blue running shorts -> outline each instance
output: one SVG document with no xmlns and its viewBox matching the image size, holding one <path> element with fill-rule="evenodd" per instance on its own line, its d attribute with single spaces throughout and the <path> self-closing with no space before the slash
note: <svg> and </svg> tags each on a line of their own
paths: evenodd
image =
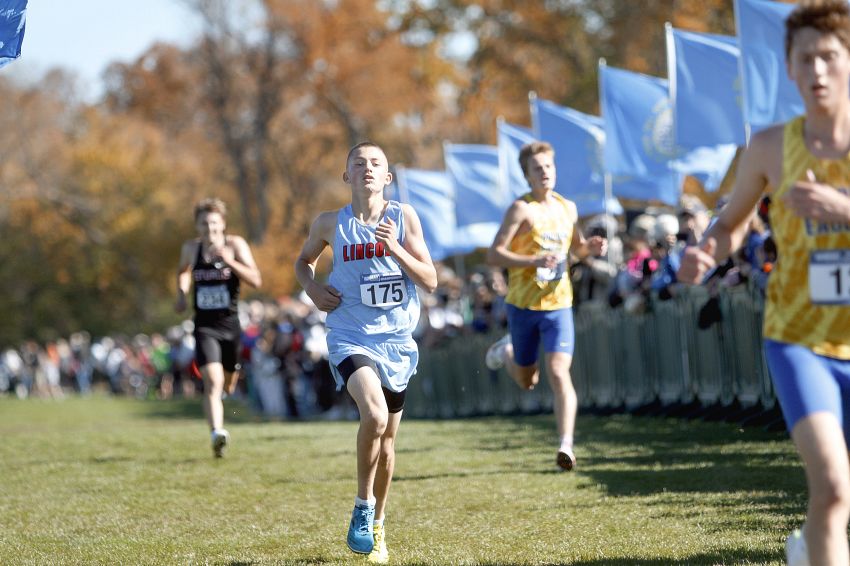
<svg viewBox="0 0 850 566">
<path fill-rule="evenodd" d="M 572 355 L 574 351 L 575 335 L 572 308 L 568 308 L 546 311 L 542 311 L 519 308 L 507 303 L 507 315 L 515 363 L 520 366 L 531 366 L 538 362 L 538 354 L 541 338 L 545 353 L 563 352 Z"/>
<path fill-rule="evenodd" d="M 843 360 L 817 355 L 806 347 L 767 339 L 764 341 L 765 353 L 774 386 L 789 432 L 799 420 L 817 412 L 829 412 L 836 416 L 844 431 L 845 443 L 850 439 L 850 360 Z"/>
</svg>

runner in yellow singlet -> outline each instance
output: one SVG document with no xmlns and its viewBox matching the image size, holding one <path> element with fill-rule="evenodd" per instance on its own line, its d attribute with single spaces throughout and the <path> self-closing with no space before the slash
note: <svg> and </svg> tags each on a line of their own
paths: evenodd
<svg viewBox="0 0 850 566">
<path fill-rule="evenodd" d="M 787 561 L 790 566 L 850 564 L 847 535 L 850 512 L 850 460 L 847 453 L 850 436 L 850 195 L 850 11 L 847 0 L 824 0 L 799 4 L 786 21 L 786 56 L 789 75 L 795 82 L 805 103 L 805 115 L 755 134 L 741 161 L 732 198 L 697 247 L 686 249 L 678 276 L 679 281 L 697 283 L 741 244 L 748 221 L 764 192 L 771 193 L 770 222 L 779 258 L 769 278 L 764 325 L 765 353 L 778 398 L 793 441 L 805 465 L 809 494 L 807 517 L 804 527 L 793 532 L 786 542 Z"/>
<path fill-rule="evenodd" d="M 508 210 L 488 254 L 488 261 L 494 265 L 507 268 L 509 273 L 508 292 L 506 299 L 510 334 L 493 344 L 484 359 L 490 370 L 504 367 L 521 388 L 531 390 L 539 381 L 538 352 L 542 340 L 545 353 L 546 367 L 554 397 L 554 410 L 560 442 L 555 462 L 563 470 L 572 470 L 576 461 L 573 449 L 573 440 L 577 407 L 577 397 L 571 381 L 570 369 L 574 348 L 574 331 L 572 309 L 573 294 L 569 275 L 568 256 L 571 252 L 583 258 L 593 251 L 596 256 L 604 253 L 605 240 L 598 236 L 586 241 L 576 226 L 577 212 L 575 204 L 554 192 L 556 177 L 553 148 L 548 143 L 536 142 L 523 146 L 518 159 L 532 191 L 514 201 Z"/>
</svg>

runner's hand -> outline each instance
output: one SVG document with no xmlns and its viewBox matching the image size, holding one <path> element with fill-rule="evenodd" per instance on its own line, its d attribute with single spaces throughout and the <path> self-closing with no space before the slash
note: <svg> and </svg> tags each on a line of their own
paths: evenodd
<svg viewBox="0 0 850 566">
<path fill-rule="evenodd" d="M 217 250 L 217 254 L 222 260 L 225 264 L 230 265 L 235 261 L 235 252 L 234 248 L 225 244 Z"/>
<path fill-rule="evenodd" d="M 397 236 L 397 228 L 395 223 L 392 219 L 388 218 L 386 220 L 378 224 L 376 231 L 376 241 L 383 243 L 392 253 L 394 246 L 398 243 Z"/>
<path fill-rule="evenodd" d="M 716 267 L 717 263 L 714 254 L 716 250 L 716 239 L 708 237 L 700 246 L 690 246 L 686 248 L 682 255 L 680 268 L 677 273 L 677 280 L 684 283 L 693 284 L 697 284 L 701 283 L 708 272 Z"/>
<path fill-rule="evenodd" d="M 807 170 L 807 180 L 794 183 L 783 198 L 785 205 L 793 211 L 797 216 L 823 222 L 847 222 L 850 217 L 850 197 L 839 192 L 832 187 L 817 181 L 814 174 L 811 170 Z"/>
<path fill-rule="evenodd" d="M 341 302 L 341 294 L 338 290 L 331 286 L 326 284 L 317 284 L 307 291 L 308 295 L 319 310 L 326 312 L 330 312 L 336 308 Z"/>
<path fill-rule="evenodd" d="M 545 254 L 536 257 L 533 264 L 536 267 L 540 267 L 549 269 L 553 269 L 561 262 L 561 257 L 556 254 Z"/>
<path fill-rule="evenodd" d="M 590 255 L 594 257 L 600 257 L 604 255 L 607 251 L 607 239 L 601 236 L 591 236 L 587 241 L 587 247 Z"/>
<path fill-rule="evenodd" d="M 187 307 L 186 295 L 182 292 L 180 292 L 175 303 L 174 308 L 177 313 L 181 313 L 185 311 Z"/>
</svg>

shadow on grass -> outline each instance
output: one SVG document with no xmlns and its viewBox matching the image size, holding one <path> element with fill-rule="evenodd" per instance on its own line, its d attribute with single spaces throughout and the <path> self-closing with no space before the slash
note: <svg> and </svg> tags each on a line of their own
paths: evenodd
<svg viewBox="0 0 850 566">
<path fill-rule="evenodd" d="M 306 566 L 320 564 L 339 564 L 339 558 L 330 558 L 322 556 L 313 557 L 295 560 L 284 560 L 278 563 L 279 564 L 287 566 Z M 234 563 L 230 566 L 235 566 L 242 563 Z M 254 563 L 245 563 L 249 565 Z"/>
<path fill-rule="evenodd" d="M 141 412 L 143 416 L 151 418 L 172 419 L 184 419 L 191 420 L 204 419 L 202 400 L 201 396 L 191 399 L 179 399 L 147 401 L 141 404 Z M 240 400 L 224 400 L 224 414 L 225 422 L 244 423 L 264 422 L 264 419 L 255 414 L 253 410 L 244 402 Z"/>
<path fill-rule="evenodd" d="M 577 562 L 568 562 L 572 566 L 690 566 L 696 564 L 766 564 L 772 562 L 782 563 L 782 552 L 760 552 L 741 548 L 724 552 L 711 552 L 693 555 L 681 560 L 675 560 L 656 558 L 607 558 L 596 560 L 581 560 Z"/>
<path fill-rule="evenodd" d="M 678 492 L 727 493 L 731 491 L 768 491 L 777 493 L 777 497 L 787 497 L 781 492 L 804 492 L 806 488 L 803 470 L 798 465 L 786 464 L 754 464 L 744 455 L 719 455 L 712 457 L 696 454 L 691 460 L 677 460 L 674 470 L 669 466 L 670 462 L 659 457 L 657 466 L 652 469 L 631 469 L 627 458 L 623 462 L 624 469 L 614 470 L 599 470 L 590 462 L 582 462 L 581 473 L 604 485 L 609 495 L 647 495 L 660 492 Z"/>
<path fill-rule="evenodd" d="M 135 458 L 128 456 L 99 456 L 91 458 L 91 462 L 94 464 L 105 464 L 121 462 L 128 462 L 135 461 Z"/>
<path fill-rule="evenodd" d="M 751 549 L 740 548 L 724 552 L 715 552 L 695 554 L 684 559 L 678 560 L 647 558 L 623 558 L 590 560 L 571 562 L 569 566 L 681 566 L 704 565 L 733 564 L 760 564 L 772 562 L 783 563 L 783 557 L 780 551 L 773 552 L 755 551 Z"/>
<path fill-rule="evenodd" d="M 781 551 L 774 552 L 756 551 L 750 549 L 740 548 L 727 551 L 695 554 L 684 559 L 674 560 L 667 558 L 604 558 L 593 560 L 585 560 L 566 562 L 548 561 L 544 564 L 556 566 L 685 566 L 731 564 L 761 564 L 775 562 L 784 563 Z M 473 562 L 477 566 L 504 566 L 512 564 L 503 560 L 495 559 Z M 426 566 L 433 565 L 433 562 L 404 561 L 404 564 L 412 566 Z"/>
<path fill-rule="evenodd" d="M 434 474 L 412 475 L 393 475 L 392 482 L 419 481 L 424 481 L 437 479 L 494 476 L 504 477 L 507 471 L 501 469 L 483 471 L 469 472 L 451 472 Z M 527 472 L 521 472 L 524 474 Z"/>
<path fill-rule="evenodd" d="M 805 509 L 806 492 L 805 473 L 785 434 L 748 429 L 742 430 L 733 425 L 648 417 L 618 415 L 609 417 L 582 417 L 577 424 L 577 474 L 591 481 L 574 489 L 602 489 L 610 497 L 650 497 L 660 495 L 692 498 L 697 506 L 709 495 L 712 507 L 728 505 L 731 513 L 740 513 L 750 504 L 786 518 L 790 525 L 794 517 Z M 550 446 L 554 436 L 554 419 L 550 416 L 519 419 L 515 422 L 494 423 L 492 430 L 478 436 L 475 449 L 489 451 L 514 450 L 530 445 Z M 726 562 L 718 561 L 722 556 L 708 555 L 687 560 L 680 563 L 737 563 L 734 556 L 726 556 Z M 603 561 L 580 564 L 670 564 L 664 561 Z M 548 468 L 540 468 L 539 473 L 559 473 Z M 751 562 L 759 557 L 743 554 Z"/>
</svg>

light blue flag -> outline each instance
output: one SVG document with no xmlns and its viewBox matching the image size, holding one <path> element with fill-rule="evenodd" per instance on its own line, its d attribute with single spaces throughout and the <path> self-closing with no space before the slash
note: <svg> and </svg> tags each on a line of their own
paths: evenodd
<svg viewBox="0 0 850 566">
<path fill-rule="evenodd" d="M 788 77 L 784 53 L 784 22 L 796 5 L 766 0 L 735 0 L 735 7 L 737 34 L 740 47 L 744 97 L 744 115 L 753 133 L 773 124 L 786 121 L 805 112 L 803 102 L 795 85 Z"/>
<path fill-rule="evenodd" d="M 4 66 L 20 56 L 25 29 L 27 0 L 0 0 L 0 67 Z"/>
<path fill-rule="evenodd" d="M 685 150 L 676 145 L 673 130 L 673 114 L 666 80 L 610 67 L 603 64 L 600 68 L 601 100 L 606 136 L 604 156 L 606 169 L 615 177 L 624 176 L 645 180 L 654 178 L 659 189 L 657 199 L 671 205 L 677 205 L 685 175 L 691 175 L 702 181 L 708 190 L 716 189 L 728 169 L 737 148 L 733 144 Z"/>
<path fill-rule="evenodd" d="M 615 175 L 628 175 L 645 178 L 666 176 L 672 178 L 670 162 L 678 156 L 672 129 L 672 110 L 669 102 L 667 80 L 611 67 L 603 64 L 599 67 L 601 91 L 601 105 L 605 133 L 604 160 L 607 171 Z"/>
<path fill-rule="evenodd" d="M 739 60 L 740 53 L 736 38 L 724 36 L 678 30 L 667 25 L 668 70 L 670 97 L 673 102 L 676 145 L 685 148 L 693 148 L 726 144 L 746 145 L 746 136 L 742 102 Z"/>
<path fill-rule="evenodd" d="M 607 212 L 611 214 L 621 214 L 623 210 L 617 199 L 609 196 L 606 207 L 605 188 L 605 179 L 602 163 L 602 150 L 605 135 L 601 118 L 558 105 L 552 102 L 534 97 L 531 101 L 531 111 L 535 136 L 539 139 L 550 143 L 555 151 L 556 181 L 556 191 L 576 204 L 579 216 L 586 216 Z"/>
<path fill-rule="evenodd" d="M 497 142 L 499 154 L 500 183 L 503 193 L 511 198 L 515 198 L 529 192 L 530 188 L 519 163 L 519 154 L 522 147 L 527 144 L 537 140 L 530 129 L 508 123 L 500 119 L 497 123 Z"/>
<path fill-rule="evenodd" d="M 461 252 L 455 247 L 456 228 L 452 181 L 444 171 L 433 171 L 396 167 L 396 175 L 397 197 L 399 201 L 412 205 L 420 219 L 425 242 L 433 259 L 438 261 L 456 254 L 471 251 L 472 247 Z"/>
<path fill-rule="evenodd" d="M 445 143 L 444 148 L 444 161 L 454 189 L 457 226 L 461 227 L 483 223 L 495 223 L 497 230 L 511 199 L 501 192 L 499 185 L 499 158 L 497 146 L 470 144 L 459 144 Z"/>
</svg>

